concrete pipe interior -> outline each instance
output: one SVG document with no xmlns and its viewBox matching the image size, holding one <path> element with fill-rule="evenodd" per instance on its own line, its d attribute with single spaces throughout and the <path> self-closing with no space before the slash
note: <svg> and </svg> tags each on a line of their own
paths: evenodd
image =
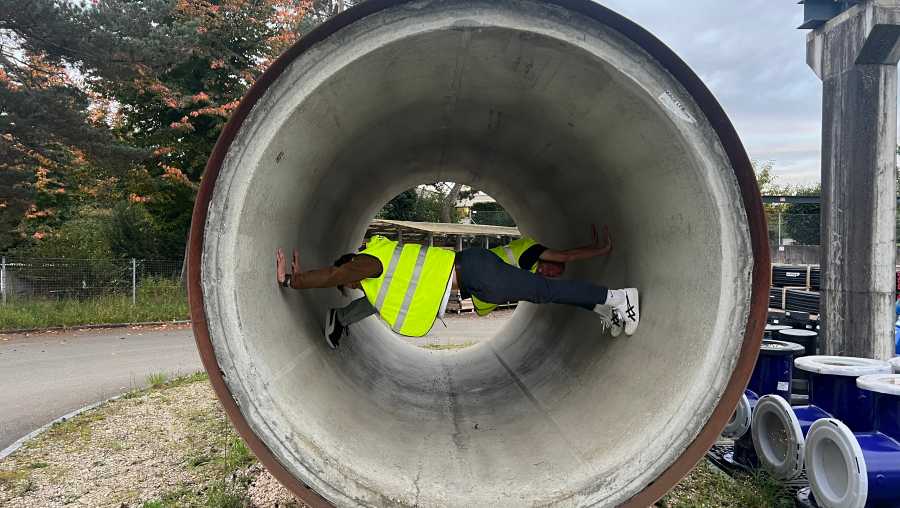
<svg viewBox="0 0 900 508">
<path fill-rule="evenodd" d="M 191 302 L 198 344 L 218 394 L 239 430 L 275 475 L 311 502 L 322 501 L 305 486 L 339 506 L 439 506 L 612 505 L 654 502 L 696 462 L 728 421 L 748 379 L 764 326 L 768 261 L 761 209 L 750 166 L 728 121 L 701 82 L 650 34 L 591 2 L 455 1 L 372 1 L 331 21 L 293 48 L 257 83 L 222 136 L 198 198 L 191 248 Z M 376 318 L 358 324 L 336 353 L 326 348 L 321 331 L 326 308 L 347 303 L 334 289 L 298 292 L 279 289 L 274 282 L 274 248 L 299 246 L 304 269 L 324 266 L 361 244 L 369 218 L 392 196 L 418 183 L 460 181 L 486 191 L 506 206 L 524 232 L 553 247 L 583 244 L 591 223 L 610 225 L 616 248 L 608 259 L 573 264 L 567 273 L 613 287 L 640 287 L 642 323 L 633 338 L 610 339 L 594 314 L 569 307 L 523 305 L 493 340 L 458 352 L 435 352 L 407 345 Z"/>
</svg>

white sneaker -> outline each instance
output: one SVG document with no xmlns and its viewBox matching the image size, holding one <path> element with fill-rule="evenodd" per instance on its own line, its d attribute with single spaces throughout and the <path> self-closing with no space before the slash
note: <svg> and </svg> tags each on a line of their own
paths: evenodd
<svg viewBox="0 0 900 508">
<path fill-rule="evenodd" d="M 620 336 L 624 328 L 622 320 L 619 317 L 617 313 L 612 307 L 605 305 L 596 305 L 594 310 L 600 317 L 602 327 L 609 329 L 610 333 L 613 338 Z"/>
<path fill-rule="evenodd" d="M 606 304 L 612 307 L 613 310 L 624 323 L 624 331 L 626 335 L 630 336 L 634 334 L 638 326 L 640 318 L 639 305 L 639 293 L 637 288 L 627 288 L 620 290 L 609 290 Z"/>
</svg>

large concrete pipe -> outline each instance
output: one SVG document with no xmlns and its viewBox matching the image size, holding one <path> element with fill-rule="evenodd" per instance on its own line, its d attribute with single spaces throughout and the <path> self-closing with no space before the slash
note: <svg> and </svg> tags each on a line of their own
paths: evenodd
<svg viewBox="0 0 900 508">
<path fill-rule="evenodd" d="M 638 26 L 588 0 L 371 0 L 340 15 L 311 32 L 269 68 L 236 110 L 213 153 L 198 197 L 190 243 L 190 300 L 197 342 L 214 387 L 236 428 L 275 476 L 311 505 L 368 506 L 648 506 L 674 485 L 699 460 L 729 420 L 750 375 L 763 334 L 768 296 L 769 263 L 765 221 L 751 165 L 728 118 L 697 76 L 665 46 Z M 336 353 L 327 349 L 321 333 L 325 309 L 345 302 L 335 290 L 285 291 L 274 285 L 274 248 L 299 246 L 303 268 L 323 266 L 360 245 L 369 220 L 391 197 L 414 185 L 435 181 L 458 181 L 486 191 L 503 203 L 524 232 L 551 246 L 583 245 L 590 223 L 610 223 L 616 248 L 610 258 L 572 265 L 568 274 L 616 287 L 627 285 L 641 288 L 642 320 L 636 336 L 612 340 L 602 332 L 596 315 L 573 307 L 524 305 L 492 340 L 458 352 L 435 352 L 407 345 L 374 317 L 358 324 Z"/>
</svg>

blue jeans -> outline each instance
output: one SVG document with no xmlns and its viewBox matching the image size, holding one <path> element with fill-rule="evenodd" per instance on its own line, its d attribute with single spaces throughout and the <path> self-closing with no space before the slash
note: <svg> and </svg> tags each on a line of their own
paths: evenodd
<svg viewBox="0 0 900 508">
<path fill-rule="evenodd" d="M 585 281 L 548 278 L 505 263 L 495 254 L 484 248 L 470 248 L 458 253 L 456 260 L 457 270 L 457 278 L 463 298 L 473 295 L 486 303 L 501 304 L 509 302 L 524 301 L 539 304 L 557 303 L 576 306 L 591 310 L 598 304 L 605 304 L 607 296 L 608 289 Z"/>
</svg>

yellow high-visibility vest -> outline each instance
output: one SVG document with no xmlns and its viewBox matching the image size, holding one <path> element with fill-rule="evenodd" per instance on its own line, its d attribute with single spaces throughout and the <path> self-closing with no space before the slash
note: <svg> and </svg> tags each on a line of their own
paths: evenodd
<svg viewBox="0 0 900 508">
<path fill-rule="evenodd" d="M 530 248 L 538 243 L 532 238 L 528 237 L 523 237 L 508 244 L 490 249 L 497 256 L 506 263 L 515 267 L 519 268 L 519 258 Z M 480 316 L 485 316 L 497 308 L 499 303 L 506 303 L 504 302 L 492 303 L 484 302 L 473 295 L 471 296 L 476 313 Z M 537 269 L 537 261 L 530 267 L 520 267 L 535 273 Z"/>
<path fill-rule="evenodd" d="M 396 333 L 411 337 L 421 337 L 428 333 L 436 320 L 454 264 L 455 256 L 454 251 L 414 244 L 403 245 L 382 236 L 373 236 L 361 253 L 375 257 L 383 263 L 380 277 L 364 279 L 361 284 L 367 298 L 378 311 L 380 315 Z"/>
</svg>

